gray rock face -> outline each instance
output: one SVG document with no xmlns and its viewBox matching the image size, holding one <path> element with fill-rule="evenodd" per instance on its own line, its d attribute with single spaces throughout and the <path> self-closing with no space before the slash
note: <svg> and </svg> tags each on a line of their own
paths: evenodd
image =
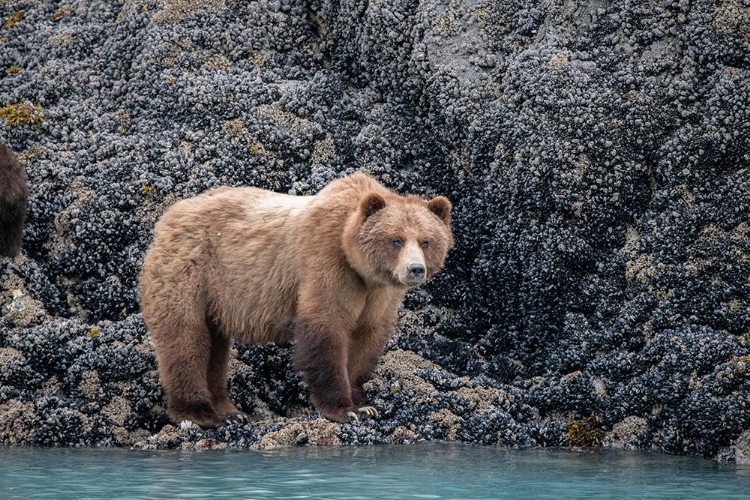
<svg viewBox="0 0 750 500">
<path fill-rule="evenodd" d="M 11 2 L 0 3 L 0 137 L 25 159 L 31 189 L 23 256 L 0 262 L 0 443 L 13 444 L 194 447 L 403 442 L 421 439 L 448 439 L 509 446 L 552 445 L 588 442 L 570 434 L 573 421 L 594 422 L 611 442 L 669 452 L 715 456 L 750 426 L 750 351 L 745 345 L 750 325 L 750 10 L 743 2 L 674 2 L 308 1 L 213 2 L 182 0 L 134 2 Z M 136 303 L 138 271 L 155 220 L 171 202 L 219 185 L 251 185 L 296 194 L 314 193 L 337 176 L 362 168 L 401 193 L 444 194 L 454 201 L 456 246 L 443 273 L 406 298 L 400 328 L 368 389 L 382 419 L 338 426 L 316 419 L 303 384 L 290 365 L 288 346 L 238 347 L 229 379 L 231 396 L 258 421 L 209 431 L 168 425 L 153 355 Z M 27 117 L 19 120 L 16 105 L 26 103 Z"/>
</svg>

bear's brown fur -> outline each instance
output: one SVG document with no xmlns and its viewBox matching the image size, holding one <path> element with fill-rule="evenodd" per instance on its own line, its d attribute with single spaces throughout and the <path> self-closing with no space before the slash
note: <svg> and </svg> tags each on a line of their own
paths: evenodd
<svg viewBox="0 0 750 500">
<path fill-rule="evenodd" d="M 18 254 L 21 247 L 28 195 L 27 177 L 24 169 L 11 149 L 0 141 L 0 255 L 12 257 Z"/>
<path fill-rule="evenodd" d="M 315 196 L 293 196 L 252 188 L 218 188 L 173 205 L 155 226 L 154 240 L 144 260 L 139 293 L 143 317 L 152 338 L 172 420 L 190 420 L 204 427 L 246 418 L 227 397 L 226 380 L 231 338 L 250 343 L 294 341 L 293 361 L 310 388 L 313 403 L 323 416 L 338 423 L 378 414 L 368 405 L 362 388 L 395 329 L 399 305 L 408 288 L 423 283 L 442 267 L 447 252 L 453 245 L 450 202 L 440 195 L 429 201 L 396 195 L 368 176 L 360 173 L 333 182 Z"/>
</svg>

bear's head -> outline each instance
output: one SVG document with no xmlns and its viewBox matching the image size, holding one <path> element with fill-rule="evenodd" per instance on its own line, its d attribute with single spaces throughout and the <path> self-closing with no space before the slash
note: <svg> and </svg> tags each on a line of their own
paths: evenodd
<svg viewBox="0 0 750 500">
<path fill-rule="evenodd" d="M 344 238 L 344 249 L 349 263 L 366 282 L 409 287 L 422 284 L 442 268 L 447 253 L 453 246 L 453 238 L 450 226 L 452 205 L 446 197 L 438 196 L 428 201 L 414 196 L 403 197 L 389 192 L 372 192 L 363 197 L 356 213 L 351 216 Z"/>
</svg>

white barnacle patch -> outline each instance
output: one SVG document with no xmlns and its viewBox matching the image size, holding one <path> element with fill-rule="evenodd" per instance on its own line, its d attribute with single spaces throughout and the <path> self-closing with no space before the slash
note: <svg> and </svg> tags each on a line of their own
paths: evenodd
<svg viewBox="0 0 750 500">
<path fill-rule="evenodd" d="M 198 427 L 195 423 L 190 420 L 184 420 L 179 423 L 179 425 L 180 429 L 185 430 L 196 427 Z"/>
</svg>

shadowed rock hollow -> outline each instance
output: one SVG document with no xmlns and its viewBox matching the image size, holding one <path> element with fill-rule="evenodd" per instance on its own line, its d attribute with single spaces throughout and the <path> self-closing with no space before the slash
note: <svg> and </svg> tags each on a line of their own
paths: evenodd
<svg viewBox="0 0 750 500">
<path fill-rule="evenodd" d="M 750 424 L 750 350 L 745 346 L 750 326 L 750 9 L 742 2 L 663 2 L 299 1 L 22 2 L 0 1 L 0 135 L 25 161 L 31 193 L 23 256 L 0 261 L 0 442 L 7 444 L 140 446 L 145 447 L 264 447 L 292 444 L 376 443 L 444 439 L 505 446 L 605 444 L 729 458 L 746 455 L 730 445 Z M 252 185 L 294 194 L 313 194 L 335 177 L 358 170 L 368 171 L 394 190 L 426 196 L 444 194 L 454 202 L 455 247 L 444 271 L 428 285 L 407 295 L 398 332 L 367 389 L 382 419 L 341 425 L 317 419 L 299 375 L 290 369 L 288 346 L 237 347 L 228 382 L 233 399 L 257 420 L 209 431 L 168 425 L 153 352 L 135 302 L 138 271 L 156 219 L 171 203 L 218 185 Z"/>
</svg>

